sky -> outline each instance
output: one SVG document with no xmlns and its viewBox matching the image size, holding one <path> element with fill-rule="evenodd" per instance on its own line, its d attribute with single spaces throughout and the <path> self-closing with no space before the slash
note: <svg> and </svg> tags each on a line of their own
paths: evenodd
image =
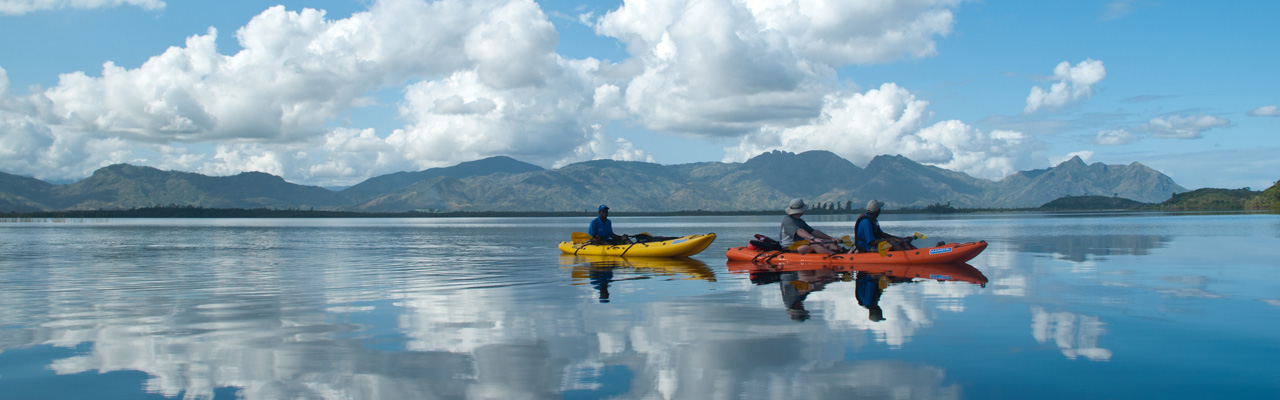
<svg viewBox="0 0 1280 400">
<path fill-rule="evenodd" d="M 1275 51 L 1280 1 L 1237 1 L 1214 3 L 1132 0 L 1055 2 L 927 0 L 888 1 L 710 0 L 577 1 L 573 0 L 338 0 L 239 2 L 136 0 L 0 0 L 0 171 L 61 183 L 82 179 L 101 167 L 121 163 L 221 176 L 260 170 L 300 184 L 342 188 L 387 173 L 442 167 L 493 156 L 507 156 L 550 169 L 595 158 L 675 164 L 713 161 L 740 162 L 767 151 L 829 150 L 863 167 L 876 155 L 895 155 L 996 181 L 1018 171 L 1048 168 L 1077 155 L 1089 163 L 1148 165 L 1188 188 L 1267 188 L 1280 177 L 1280 52 Z"/>
</svg>

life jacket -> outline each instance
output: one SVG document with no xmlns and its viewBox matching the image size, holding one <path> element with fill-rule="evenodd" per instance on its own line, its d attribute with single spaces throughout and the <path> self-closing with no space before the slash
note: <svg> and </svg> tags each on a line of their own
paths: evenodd
<svg viewBox="0 0 1280 400">
<path fill-rule="evenodd" d="M 858 234 L 859 232 L 858 225 L 864 220 L 870 219 L 873 233 L 873 237 L 867 239 L 868 242 L 884 237 L 886 234 L 881 229 L 878 223 L 878 221 L 869 217 L 864 213 L 856 219 L 854 227 L 854 234 L 855 248 L 859 240 Z M 860 248 L 860 250 L 866 251 L 875 249 L 870 249 Z"/>
</svg>

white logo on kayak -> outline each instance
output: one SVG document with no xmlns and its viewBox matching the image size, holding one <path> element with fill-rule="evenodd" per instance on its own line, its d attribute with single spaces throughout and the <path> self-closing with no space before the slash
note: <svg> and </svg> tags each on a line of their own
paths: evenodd
<svg viewBox="0 0 1280 400">
<path fill-rule="evenodd" d="M 941 280 L 950 280 L 954 279 L 951 276 L 947 275 L 930 275 L 930 279 Z"/>
<path fill-rule="evenodd" d="M 947 248 L 943 248 L 931 249 L 929 253 L 931 255 L 932 255 L 951 252 L 954 249 L 950 247 L 945 247 Z"/>
<path fill-rule="evenodd" d="M 673 241 L 672 244 L 676 244 L 681 243 L 688 240 L 689 239 L 678 239 Z"/>
</svg>

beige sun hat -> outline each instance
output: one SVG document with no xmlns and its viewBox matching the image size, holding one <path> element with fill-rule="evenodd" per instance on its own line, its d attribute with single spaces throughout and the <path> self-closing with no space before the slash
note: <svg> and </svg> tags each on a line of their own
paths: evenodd
<svg viewBox="0 0 1280 400">
<path fill-rule="evenodd" d="M 881 209 L 884 204 L 884 202 L 878 200 L 872 199 L 867 204 L 867 212 L 872 213 L 880 212 Z"/>
<path fill-rule="evenodd" d="M 800 198 L 792 199 L 789 205 L 785 210 L 787 215 L 791 215 L 803 213 L 807 210 L 807 206 L 804 201 Z"/>
</svg>

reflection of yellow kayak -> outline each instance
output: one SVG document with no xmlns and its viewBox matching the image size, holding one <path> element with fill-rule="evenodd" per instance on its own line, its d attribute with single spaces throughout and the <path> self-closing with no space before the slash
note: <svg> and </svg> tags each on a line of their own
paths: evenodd
<svg viewBox="0 0 1280 400">
<path fill-rule="evenodd" d="M 629 268 L 641 273 L 647 273 L 655 275 L 684 275 L 689 277 L 685 279 L 699 279 L 715 282 L 715 273 L 705 263 L 699 260 L 683 257 L 634 257 L 602 256 L 577 256 L 563 255 L 560 259 L 561 266 L 569 266 L 573 268 L 571 276 L 578 279 L 585 279 L 589 277 L 590 269 L 597 268 Z"/>
<path fill-rule="evenodd" d="M 560 242 L 559 248 L 564 254 L 583 255 L 595 255 L 641 257 L 672 257 L 691 256 L 702 251 L 712 243 L 717 236 L 713 233 L 690 235 L 668 240 L 622 245 L 592 245 L 583 243 L 565 242 Z"/>
</svg>

